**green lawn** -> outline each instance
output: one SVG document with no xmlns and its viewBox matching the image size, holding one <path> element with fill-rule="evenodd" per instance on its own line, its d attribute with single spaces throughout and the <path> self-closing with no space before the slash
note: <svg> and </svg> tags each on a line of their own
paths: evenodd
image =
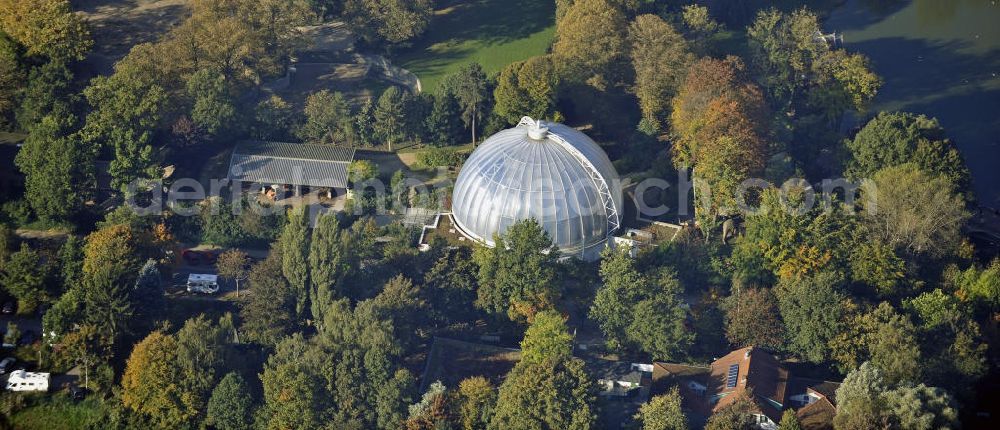
<svg viewBox="0 0 1000 430">
<path fill-rule="evenodd" d="M 413 47 L 397 54 L 395 62 L 419 76 L 424 91 L 435 92 L 442 77 L 471 62 L 479 62 L 487 73 L 497 72 L 510 63 L 546 53 L 555 35 L 554 2 L 534 0 L 475 0 L 469 1 L 449 0 L 443 2 L 435 13 L 426 34 L 414 43 Z"/>
</svg>

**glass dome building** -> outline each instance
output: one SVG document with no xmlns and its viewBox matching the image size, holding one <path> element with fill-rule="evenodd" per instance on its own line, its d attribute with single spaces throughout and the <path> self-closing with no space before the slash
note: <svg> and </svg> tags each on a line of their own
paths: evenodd
<svg viewBox="0 0 1000 430">
<path fill-rule="evenodd" d="M 502 233 L 515 222 L 531 218 L 537 219 L 563 255 L 571 255 L 590 260 L 598 258 L 609 237 L 621 225 L 622 197 L 619 177 L 608 157 L 599 146 L 583 133 L 562 124 L 536 121 L 525 116 L 516 127 L 502 131 L 490 137 L 472 153 L 462 167 L 454 188 L 452 202 L 453 218 L 461 233 L 471 239 L 493 247 L 495 233 Z"/>
</svg>

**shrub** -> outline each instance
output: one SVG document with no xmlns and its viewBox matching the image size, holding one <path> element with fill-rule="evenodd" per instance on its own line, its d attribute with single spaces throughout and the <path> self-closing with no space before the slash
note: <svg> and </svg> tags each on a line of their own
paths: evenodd
<svg viewBox="0 0 1000 430">
<path fill-rule="evenodd" d="M 32 221 L 32 211 L 26 200 L 21 199 L 20 199 L 4 203 L 1 210 L 3 217 L 10 221 L 13 224 L 17 226 L 23 226 Z"/>
<path fill-rule="evenodd" d="M 460 167 L 467 157 L 468 153 L 454 149 L 448 148 L 436 148 L 418 154 L 418 161 L 422 164 L 428 167 L 447 167 L 456 168 Z"/>
</svg>

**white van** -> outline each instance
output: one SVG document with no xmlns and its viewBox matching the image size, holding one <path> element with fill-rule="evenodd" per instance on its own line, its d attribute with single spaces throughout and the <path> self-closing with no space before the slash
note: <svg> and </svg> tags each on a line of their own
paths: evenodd
<svg viewBox="0 0 1000 430">
<path fill-rule="evenodd" d="M 186 289 L 190 293 L 213 294 L 219 291 L 218 276 L 210 274 L 190 274 L 188 278 Z"/>
<path fill-rule="evenodd" d="M 10 373 L 6 387 L 8 391 L 48 391 L 50 379 L 50 373 L 40 373 L 30 372 L 20 369 Z"/>
</svg>

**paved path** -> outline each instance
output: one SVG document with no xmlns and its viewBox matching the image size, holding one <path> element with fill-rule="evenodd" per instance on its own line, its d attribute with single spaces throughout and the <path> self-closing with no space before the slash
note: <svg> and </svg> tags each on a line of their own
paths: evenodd
<svg viewBox="0 0 1000 430">
<path fill-rule="evenodd" d="M 372 71 L 380 73 L 379 77 L 394 83 L 407 87 L 412 93 L 417 94 L 422 93 L 422 85 L 418 77 L 413 73 L 408 70 L 393 64 L 387 59 L 380 55 L 369 55 L 361 55 L 362 61 L 372 65 Z"/>
</svg>

